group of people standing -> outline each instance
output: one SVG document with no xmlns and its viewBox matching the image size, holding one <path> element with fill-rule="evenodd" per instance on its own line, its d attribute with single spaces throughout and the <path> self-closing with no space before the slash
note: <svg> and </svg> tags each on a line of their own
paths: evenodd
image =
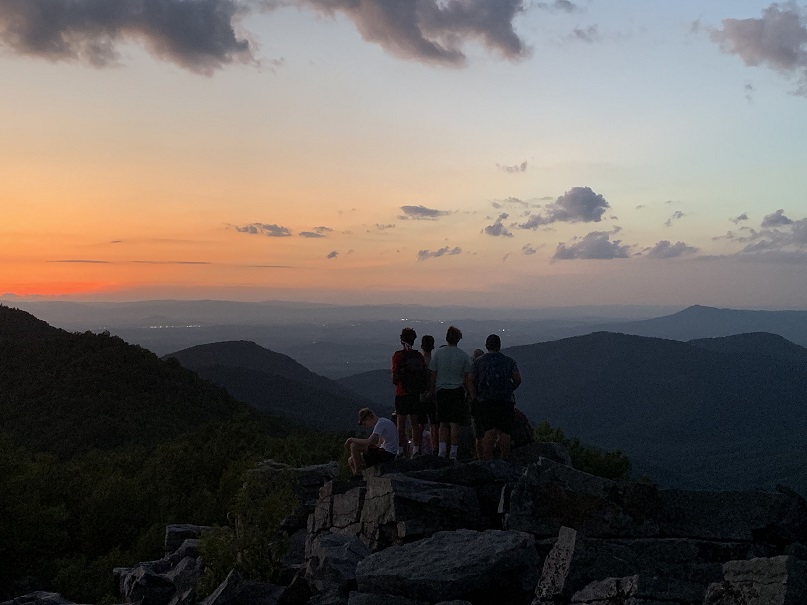
<svg viewBox="0 0 807 605">
<path fill-rule="evenodd" d="M 485 341 L 486 352 L 477 349 L 473 359 L 458 347 L 463 332 L 451 325 L 446 332 L 446 344 L 436 349 L 434 337 L 429 335 L 422 336 L 420 352 L 414 348 L 417 335 L 414 329 L 405 327 L 400 334 L 401 347 L 392 356 L 392 381 L 395 386 L 395 423 L 386 418 L 380 418 L 366 407 L 359 411 L 359 424 L 373 430 L 368 439 L 350 438 L 345 444 L 350 451 L 349 465 L 355 476 L 365 467 L 406 455 L 407 422 L 411 430 L 413 443 L 410 456 L 423 454 L 423 435 L 428 435 L 432 444 L 438 443 L 437 455 L 456 460 L 460 442 L 460 428 L 470 415 L 477 443 L 476 451 L 479 458 L 492 458 L 497 444 L 501 458 L 508 458 L 515 417 L 514 392 L 522 382 L 516 361 L 501 353 L 501 340 L 497 334 L 490 334 Z"/>
</svg>

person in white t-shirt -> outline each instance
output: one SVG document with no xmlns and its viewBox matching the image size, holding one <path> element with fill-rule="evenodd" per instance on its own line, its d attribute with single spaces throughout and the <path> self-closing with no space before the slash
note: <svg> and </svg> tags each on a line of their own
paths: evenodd
<svg viewBox="0 0 807 605">
<path fill-rule="evenodd" d="M 355 479 L 362 479 L 361 473 L 364 468 L 385 462 L 394 460 L 398 452 L 399 440 L 397 426 L 390 419 L 378 417 L 370 408 L 363 408 L 359 411 L 358 424 L 372 430 L 371 435 L 365 439 L 353 437 L 346 439 L 345 446 L 350 452 L 348 463 Z"/>
</svg>

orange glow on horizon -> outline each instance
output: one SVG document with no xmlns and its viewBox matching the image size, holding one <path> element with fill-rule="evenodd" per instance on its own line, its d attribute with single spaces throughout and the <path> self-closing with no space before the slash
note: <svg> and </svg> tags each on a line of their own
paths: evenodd
<svg viewBox="0 0 807 605">
<path fill-rule="evenodd" d="M 9 294 L 21 297 L 30 296 L 56 297 L 82 295 L 83 294 L 95 294 L 116 291 L 117 289 L 112 284 L 104 283 L 72 282 L 45 282 L 41 283 L 11 284 L 0 285 L 0 295 Z"/>
</svg>

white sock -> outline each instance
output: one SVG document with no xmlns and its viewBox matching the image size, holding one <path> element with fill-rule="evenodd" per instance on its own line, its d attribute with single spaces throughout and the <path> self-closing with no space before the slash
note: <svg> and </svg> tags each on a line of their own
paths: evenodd
<svg viewBox="0 0 807 605">
<path fill-rule="evenodd" d="M 447 445 L 446 442 L 439 442 L 439 450 L 438 455 L 441 456 L 445 456 L 446 454 Z"/>
<path fill-rule="evenodd" d="M 458 445 L 452 445 L 451 447 L 450 454 L 450 458 L 454 458 L 455 459 L 457 458 L 458 450 Z"/>
</svg>

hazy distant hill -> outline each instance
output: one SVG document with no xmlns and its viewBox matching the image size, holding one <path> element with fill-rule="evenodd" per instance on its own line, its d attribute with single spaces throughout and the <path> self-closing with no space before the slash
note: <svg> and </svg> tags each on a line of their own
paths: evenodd
<svg viewBox="0 0 807 605">
<path fill-rule="evenodd" d="M 610 448 L 620 447 L 641 467 L 661 469 L 687 485 L 727 488 L 744 487 L 769 487 L 780 481 L 807 493 L 807 468 L 789 462 L 807 456 L 807 442 L 803 437 L 807 424 L 807 365 L 799 360 L 799 348 L 783 339 L 753 335 L 721 342 L 691 343 L 601 332 L 557 341 L 510 348 L 505 351 L 518 361 L 524 382 L 517 394 L 519 406 L 532 418 L 545 419 L 584 441 Z M 750 341 L 765 342 L 765 355 L 748 354 L 745 349 Z"/>
<path fill-rule="evenodd" d="M 807 348 L 793 343 L 780 336 L 763 332 L 741 334 L 725 337 L 698 339 L 689 341 L 690 343 L 703 348 L 718 352 L 763 356 L 795 362 L 801 364 L 807 365 Z"/>
<path fill-rule="evenodd" d="M 54 328 L 22 311 L 0 306 L 0 428 L 20 443 L 37 450 L 51 451 L 66 457 L 94 448 L 112 448 L 128 444 L 151 445 L 174 437 L 208 421 L 225 420 L 238 415 L 255 414 L 221 389 L 174 363 L 167 363 L 142 347 L 130 345 L 116 337 L 89 333 L 75 334 Z"/>
<path fill-rule="evenodd" d="M 380 409 L 392 409 L 394 406 L 394 386 L 391 381 L 390 369 L 382 369 L 380 370 L 374 370 L 338 379 L 338 382 L 353 391 L 372 401 Z"/>
<path fill-rule="evenodd" d="M 637 321 L 601 324 L 595 329 L 628 334 L 687 341 L 695 339 L 719 337 L 754 332 L 765 332 L 781 336 L 799 345 L 807 346 L 807 311 L 765 311 L 724 309 L 695 305 L 671 315 Z"/>
<path fill-rule="evenodd" d="M 236 398 L 255 407 L 306 425 L 332 430 L 351 429 L 355 428 L 357 410 L 373 403 L 339 383 L 312 372 L 286 355 L 274 352 L 249 341 L 228 341 L 196 346 L 167 355 L 163 358 L 174 358 L 185 367 L 192 370 L 201 376 L 223 387 Z"/>
</svg>

